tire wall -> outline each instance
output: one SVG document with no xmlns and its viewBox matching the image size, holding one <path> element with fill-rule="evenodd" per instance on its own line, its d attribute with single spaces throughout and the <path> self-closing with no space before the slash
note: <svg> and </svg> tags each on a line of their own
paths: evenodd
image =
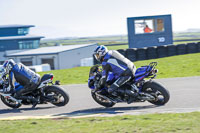
<svg viewBox="0 0 200 133">
<path fill-rule="evenodd" d="M 144 60 L 160 58 L 172 56 L 179 55 L 195 53 L 199 53 L 200 51 L 200 42 L 195 42 L 197 43 L 191 43 L 175 45 L 169 45 L 157 46 L 141 48 L 134 48 L 126 49 L 122 49 L 116 50 L 120 53 L 133 62 L 136 61 L 140 60 Z M 94 57 L 94 64 L 97 64 L 97 62 Z"/>
</svg>

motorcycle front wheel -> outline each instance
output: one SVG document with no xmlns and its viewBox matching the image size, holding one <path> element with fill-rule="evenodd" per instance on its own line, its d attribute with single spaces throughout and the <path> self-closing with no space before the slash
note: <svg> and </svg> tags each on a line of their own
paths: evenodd
<svg viewBox="0 0 200 133">
<path fill-rule="evenodd" d="M 109 100 L 105 99 L 104 98 L 97 95 L 95 95 L 97 94 L 91 91 L 92 98 L 99 104 L 105 107 L 112 107 L 116 104 L 115 103 Z"/>
<path fill-rule="evenodd" d="M 2 96 L 1 95 L 1 99 L 3 103 L 9 107 L 14 108 L 18 108 L 23 104 L 17 103 L 9 99 Z"/>
</svg>

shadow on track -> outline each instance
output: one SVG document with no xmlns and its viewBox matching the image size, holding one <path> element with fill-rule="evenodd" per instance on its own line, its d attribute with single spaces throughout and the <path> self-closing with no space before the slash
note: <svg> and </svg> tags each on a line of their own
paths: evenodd
<svg viewBox="0 0 200 133">
<path fill-rule="evenodd" d="M 57 106 L 53 106 L 49 107 L 42 107 L 30 108 L 32 107 L 28 108 L 24 108 L 12 109 L 0 109 L 0 116 L 1 114 L 14 113 L 23 113 L 25 111 L 32 111 L 36 110 L 49 109 L 54 108 Z"/>
<path fill-rule="evenodd" d="M 147 106 L 140 106 L 124 107 L 118 107 L 106 108 L 100 107 L 102 108 L 94 108 L 82 110 L 75 111 L 70 113 L 65 113 L 53 115 L 54 116 L 61 116 L 65 117 L 66 115 L 66 117 L 75 116 L 80 116 L 89 115 L 102 113 L 105 114 L 117 114 L 124 113 L 126 111 L 132 111 L 137 110 L 146 109 L 158 107 L 160 106 L 153 105 L 149 105 Z"/>
</svg>

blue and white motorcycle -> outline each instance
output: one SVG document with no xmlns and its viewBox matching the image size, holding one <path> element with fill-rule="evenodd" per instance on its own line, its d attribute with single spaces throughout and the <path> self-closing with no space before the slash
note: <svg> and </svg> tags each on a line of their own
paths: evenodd
<svg viewBox="0 0 200 133">
<path fill-rule="evenodd" d="M 65 106 L 69 101 L 69 96 L 59 85 L 59 81 L 55 81 L 57 82 L 53 83 L 53 74 L 45 74 L 41 79 L 39 86 L 33 91 L 27 93 L 22 96 L 27 98 L 22 100 L 15 97 L 15 93 L 9 94 L 7 94 L 3 92 L 4 88 L 7 88 L 9 84 L 9 81 L 7 77 L 6 76 L 2 76 L 2 77 L 0 80 L 0 96 L 3 103 L 9 107 L 14 108 L 18 108 L 22 105 L 32 105 L 30 98 L 33 98 L 38 100 L 38 104 L 47 104 L 48 102 L 51 103 L 56 106 Z M 20 91 L 18 90 L 23 89 L 24 86 L 21 85 L 16 82 L 15 83 L 15 92 Z"/>
<path fill-rule="evenodd" d="M 91 67 L 89 76 L 88 85 L 91 90 L 91 94 L 94 100 L 99 104 L 105 107 L 111 107 L 120 102 L 126 102 L 126 103 L 131 99 L 135 99 L 130 101 L 135 102 L 142 102 L 147 101 L 155 105 L 162 105 L 166 104 L 169 100 L 170 96 L 169 91 L 159 83 L 152 80 L 156 77 L 156 72 L 157 74 L 158 70 L 154 68 L 157 66 L 157 62 L 153 62 L 146 66 L 143 66 L 137 69 L 135 74 L 135 78 L 133 78 L 122 86 L 117 90 L 117 96 L 112 96 L 114 95 L 109 94 L 107 90 L 112 83 L 116 80 L 114 75 L 110 72 L 108 76 L 106 86 L 102 88 L 97 90 L 94 85 L 97 84 L 101 78 L 102 74 L 101 66 L 100 65 L 96 65 L 92 67 Z M 131 90 L 132 94 L 133 95 L 128 94 Z M 149 80 L 145 80 L 145 78 L 149 78 Z"/>
</svg>

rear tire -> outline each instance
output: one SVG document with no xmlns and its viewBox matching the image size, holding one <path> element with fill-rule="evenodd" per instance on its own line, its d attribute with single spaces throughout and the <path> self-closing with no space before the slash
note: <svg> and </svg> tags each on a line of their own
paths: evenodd
<svg viewBox="0 0 200 133">
<path fill-rule="evenodd" d="M 102 101 L 106 99 L 100 98 L 98 98 L 96 94 L 93 92 L 91 92 L 92 98 L 99 104 L 105 107 L 112 107 L 116 104 L 115 103 L 111 101 L 107 102 Z"/>
<path fill-rule="evenodd" d="M 63 97 L 63 101 L 61 102 L 58 101 L 60 99 L 57 99 L 57 101 L 55 101 L 50 102 L 54 105 L 59 106 L 65 106 L 69 101 L 69 95 L 64 91 L 63 90 L 61 87 L 53 85 L 54 86 L 50 86 L 47 88 L 45 90 L 46 95 L 50 94 L 51 96 L 51 93 L 54 93 L 54 97 L 57 98 L 58 96 L 58 95 Z"/>
<path fill-rule="evenodd" d="M 163 105 L 167 103 L 169 101 L 170 95 L 168 90 L 160 84 L 156 82 L 152 81 L 153 82 L 148 81 L 150 82 L 146 82 L 143 87 L 142 90 L 144 92 L 152 95 L 157 99 L 154 101 L 147 101 L 149 102 L 156 105 Z"/>
<path fill-rule="evenodd" d="M 2 96 L 1 95 L 1 99 L 3 103 L 9 107 L 14 108 L 19 108 L 22 104 L 17 103 L 19 104 L 17 104 L 10 100 L 5 98 Z"/>
</svg>

